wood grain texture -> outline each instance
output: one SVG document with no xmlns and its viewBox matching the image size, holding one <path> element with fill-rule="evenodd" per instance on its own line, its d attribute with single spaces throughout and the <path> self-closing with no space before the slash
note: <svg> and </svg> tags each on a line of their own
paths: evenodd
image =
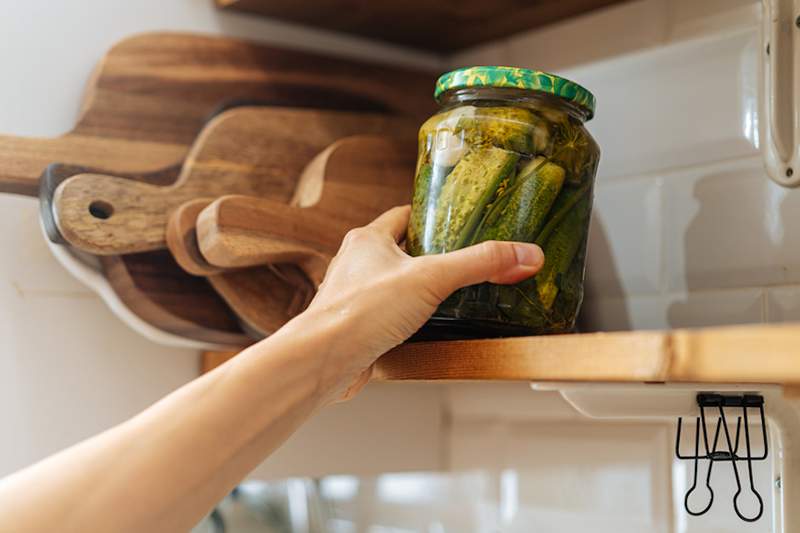
<svg viewBox="0 0 800 533">
<path fill-rule="evenodd" d="M 313 287 L 307 278 L 293 265 L 268 265 L 229 272 L 207 278 L 216 291 L 226 302 L 238 317 L 243 328 L 251 337 L 257 339 L 269 336 L 306 308 L 314 295 Z"/>
<path fill-rule="evenodd" d="M 98 169 L 137 179 L 180 164 L 208 118 L 226 108 L 243 104 L 321 108 L 355 111 L 386 112 L 421 121 L 435 109 L 431 95 L 435 74 L 335 58 L 265 46 L 238 40 L 184 33 L 148 33 L 128 38 L 113 47 L 98 65 L 87 87 L 81 115 L 72 131 L 54 140 L 0 136 L 0 191 L 37 196 L 40 176 L 53 161 Z M 167 252 L 102 257 L 107 272 L 116 273 L 108 279 L 120 298 L 134 313 L 160 329 L 204 341 L 205 329 L 209 324 L 234 323 L 229 310 L 204 280 L 196 279 L 181 271 Z M 55 228 L 51 210 L 42 202 L 43 222 Z M 50 199 L 59 182 L 44 188 L 43 196 Z M 153 181 L 165 186 L 169 181 Z M 195 333 L 190 324 L 200 326 Z"/>
<path fill-rule="evenodd" d="M 380 358 L 373 374 L 373 379 L 384 381 L 406 380 L 435 381 L 443 380 L 617 382 L 655 382 L 741 384 L 778 384 L 794 388 L 800 386 L 800 363 L 797 358 L 800 342 L 800 324 L 735 326 L 684 330 L 599 333 L 499 339 L 409 343 L 403 344 Z M 210 370 L 234 356 L 237 352 L 217 352 L 204 357 L 204 371 Z"/>
<path fill-rule="evenodd" d="M 120 299 L 133 313 L 162 330 L 191 339 L 232 347 L 248 345 L 251 341 L 242 331 L 237 318 L 230 310 L 226 303 L 211 287 L 205 278 L 189 276 L 175 263 L 167 250 L 124 256 L 124 260 L 116 256 L 100 257 L 104 273 Z"/>
<path fill-rule="evenodd" d="M 321 284 L 329 264 L 336 252 L 336 247 L 341 241 L 341 237 L 347 229 L 334 220 L 311 213 L 299 215 L 294 207 L 267 199 L 244 196 L 225 196 L 210 204 L 198 217 L 195 237 L 200 255 L 211 265 L 232 269 L 251 266 L 278 263 L 291 263 L 299 266 L 317 288 Z M 248 227 L 257 227 L 256 231 L 247 230 Z"/>
<path fill-rule="evenodd" d="M 38 179 L 48 165 L 55 162 L 109 169 L 116 172 L 145 173 L 180 162 L 208 117 L 221 107 L 243 102 L 261 105 L 293 106 L 358 111 L 375 111 L 406 115 L 421 120 L 434 109 L 431 94 L 435 76 L 431 73 L 342 59 L 254 44 L 245 41 L 184 33 L 148 33 L 126 39 L 113 47 L 98 66 L 88 88 L 82 114 L 72 131 L 59 138 L 32 138 L 0 136 L 0 191 L 34 196 L 38 195 Z"/>
<path fill-rule="evenodd" d="M 274 332 L 306 307 L 315 293 L 307 278 L 294 265 L 284 264 L 265 266 L 232 272 L 217 268 L 207 262 L 197 246 L 196 229 L 197 218 L 200 212 L 212 202 L 207 199 L 196 199 L 181 205 L 170 217 L 167 230 L 167 242 L 171 253 L 179 265 L 192 275 L 205 276 L 213 288 L 231 308 L 244 326 L 246 331 L 256 338 L 263 338 Z"/>
<path fill-rule="evenodd" d="M 203 256 L 198 245 L 196 228 L 197 218 L 201 211 L 213 202 L 213 199 L 200 198 L 186 202 L 173 211 L 168 220 L 166 232 L 166 241 L 168 249 L 179 266 L 188 273 L 197 276 L 209 276 L 222 273 L 226 269 L 209 264 Z"/>
<path fill-rule="evenodd" d="M 602 381 L 664 381 L 668 358 L 668 334 L 660 332 L 626 332 L 494 339 L 486 340 L 407 343 L 383 356 L 376 365 L 374 379 L 381 380 L 513 380 L 572 381 L 579 380 Z"/>
<path fill-rule="evenodd" d="M 353 136 L 336 142 L 313 160 L 302 175 L 294 201 L 295 205 L 279 205 L 266 199 L 242 196 L 229 196 L 218 199 L 202 212 L 197 220 L 198 240 L 202 254 L 211 264 L 227 267 L 237 267 L 268 263 L 291 262 L 300 265 L 315 285 L 321 283 L 329 262 L 337 251 L 346 232 L 353 228 L 366 225 L 390 207 L 410 203 L 417 146 L 413 142 L 378 136 Z"/>
<path fill-rule="evenodd" d="M 226 304 L 205 280 L 188 276 L 178 267 L 169 254 L 159 251 L 121 256 L 105 256 L 100 258 L 104 272 L 119 299 L 137 316 L 164 331 L 201 341 L 228 346 L 244 346 L 250 341 L 242 332 L 237 319 Z M 93 170 L 85 167 L 54 164 L 48 167 L 43 177 L 43 184 L 59 183 L 73 175 Z M 180 169 L 176 166 L 151 173 L 127 176 L 148 183 L 164 185 L 174 181 Z M 49 204 L 43 202 L 40 208 L 48 210 Z"/>
<path fill-rule="evenodd" d="M 53 212 L 60 232 L 71 245 L 90 253 L 105 255 L 143 252 L 165 247 L 165 230 L 169 215 L 178 206 L 192 199 L 230 194 L 241 194 L 284 199 L 292 195 L 302 168 L 320 151 L 339 138 L 357 133 L 392 133 L 413 140 L 416 125 L 410 121 L 383 114 L 340 112 L 335 111 L 268 107 L 242 107 L 225 112 L 209 122 L 197 139 L 176 182 L 168 187 L 160 187 L 106 175 L 90 174 L 71 177 L 58 187 L 53 198 Z"/>
<path fill-rule="evenodd" d="M 708 381 L 744 383 L 776 383 L 796 385 L 800 384 L 800 324 L 784 325 L 765 325 L 737 326 L 675 331 L 672 336 L 672 357 L 669 374 L 675 381 Z"/>
<path fill-rule="evenodd" d="M 315 27 L 355 34 L 435 52 L 450 52 L 496 39 L 508 37 L 517 32 L 538 27 L 619 3 L 627 0 L 496 0 L 489 2 L 482 0 L 463 0 L 459 2 L 433 2 L 421 0 L 317 0 L 301 2 L 286 0 L 216 0 L 220 7 L 253 13 Z"/>
</svg>

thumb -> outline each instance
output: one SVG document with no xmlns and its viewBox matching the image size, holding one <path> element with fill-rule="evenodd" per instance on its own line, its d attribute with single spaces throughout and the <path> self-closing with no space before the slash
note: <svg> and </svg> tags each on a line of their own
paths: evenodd
<svg viewBox="0 0 800 533">
<path fill-rule="evenodd" d="M 534 244 L 500 241 L 486 241 L 479 244 L 444 254 L 427 256 L 423 257 L 434 269 L 443 286 L 441 288 L 449 294 L 462 287 L 488 281 L 499 284 L 513 284 L 533 276 L 541 269 L 544 263 L 544 255 L 540 247 Z"/>
</svg>

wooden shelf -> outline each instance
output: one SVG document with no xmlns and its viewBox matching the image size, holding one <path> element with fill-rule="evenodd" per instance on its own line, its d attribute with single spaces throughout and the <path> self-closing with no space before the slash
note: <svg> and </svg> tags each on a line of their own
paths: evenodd
<svg viewBox="0 0 800 533">
<path fill-rule="evenodd" d="M 656 332 L 618 332 L 483 340 L 432 342 L 405 344 L 384 355 L 376 365 L 374 379 L 382 381 L 416 380 L 421 381 L 468 380 L 501 381 L 648 382 L 750 383 L 771 383 L 800 386 L 800 325 L 755 325 Z M 232 354 L 214 353 L 204 355 L 203 369 L 207 371 L 230 358 Z"/>
<path fill-rule="evenodd" d="M 220 7 L 252 13 L 313 27 L 359 35 L 434 52 L 451 52 L 579 15 L 600 8 L 623 2 L 628 0 L 462 0 L 458 2 L 419 0 L 309 0 L 305 1 L 287 0 L 215 0 Z"/>
</svg>

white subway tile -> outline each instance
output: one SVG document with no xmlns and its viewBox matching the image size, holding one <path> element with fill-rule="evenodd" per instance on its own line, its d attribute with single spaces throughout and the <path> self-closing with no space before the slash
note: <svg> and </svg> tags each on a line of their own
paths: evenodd
<svg viewBox="0 0 800 533">
<path fill-rule="evenodd" d="M 478 469 L 484 469 L 492 471 L 498 471 L 506 467 L 508 455 L 507 451 L 509 442 L 509 424 L 489 418 L 487 419 L 455 419 L 450 423 L 447 434 L 449 441 L 447 451 L 448 462 L 447 468 L 454 471 L 466 471 Z"/>
<path fill-rule="evenodd" d="M 642 179 L 630 181 L 626 180 L 597 185 L 588 246 L 586 284 L 587 297 L 619 297 L 629 294 L 656 294 L 661 288 L 661 222 L 662 218 L 661 183 L 659 179 Z"/>
<path fill-rule="evenodd" d="M 478 383 L 461 383 L 448 385 L 446 397 L 446 409 L 451 419 L 534 421 L 549 420 L 568 420 L 580 418 L 580 414 L 555 391 L 533 391 L 527 382 L 516 383 L 504 382 L 482 382 Z"/>
<path fill-rule="evenodd" d="M 669 465 L 671 454 L 667 425 L 658 423 L 581 423 L 513 425 L 505 468 L 517 471 L 517 495 L 520 512 L 514 521 L 517 526 L 524 524 L 531 526 L 527 531 L 580 531 L 573 526 L 596 521 L 600 527 L 591 531 L 669 531 L 665 528 L 671 513 Z"/>
<path fill-rule="evenodd" d="M 672 291 L 700 291 L 708 289 L 790 284 L 800 282 L 800 231 L 800 193 L 773 184 L 766 176 L 760 158 L 747 159 L 688 170 L 664 177 L 665 215 L 664 233 L 665 245 L 665 267 L 667 288 Z"/>
<path fill-rule="evenodd" d="M 660 330 L 683 327 L 700 327 L 739 324 L 760 323 L 764 321 L 764 309 L 765 305 L 763 290 L 757 289 L 733 289 L 698 292 L 668 294 L 661 296 L 632 296 L 624 298 L 601 298 L 587 299 L 584 303 L 579 323 L 582 331 L 609 331 L 655 329 Z"/>
<path fill-rule="evenodd" d="M 285 443 L 250 474 L 251 478 L 266 480 L 292 476 L 313 477 L 341 474 L 371 476 L 386 472 L 440 470 L 443 466 L 446 433 L 442 430 L 443 410 L 442 392 L 441 387 L 407 383 L 400 385 L 389 383 L 372 383 L 351 401 L 330 406 L 317 413 L 293 434 Z"/>
<path fill-rule="evenodd" d="M 667 310 L 667 319 L 669 326 L 673 328 L 688 327 L 700 327 L 726 325 L 760 323 L 764 321 L 764 295 L 762 289 L 737 289 L 702 292 L 693 292 L 682 294 L 674 294 L 669 296 L 669 306 Z"/>
<path fill-rule="evenodd" d="M 607 331 L 649 330 L 660 330 L 669 329 L 668 313 L 669 305 L 669 297 L 658 295 L 653 296 L 591 297 L 584 301 L 579 321 L 579 329 L 584 332 Z"/>
<path fill-rule="evenodd" d="M 666 46 L 597 64 L 567 70 L 561 73 L 589 88 L 597 97 L 597 114 L 588 126 L 600 145 L 602 154 L 599 172 L 603 178 L 637 175 L 668 169 L 757 154 L 753 143 L 755 127 L 753 110 L 757 101 L 756 87 L 758 36 L 754 29 Z"/>
<path fill-rule="evenodd" d="M 783 322 L 800 321 L 800 286 L 788 286 L 786 287 L 774 287 L 766 289 L 766 321 L 771 323 L 778 322 Z"/>
</svg>

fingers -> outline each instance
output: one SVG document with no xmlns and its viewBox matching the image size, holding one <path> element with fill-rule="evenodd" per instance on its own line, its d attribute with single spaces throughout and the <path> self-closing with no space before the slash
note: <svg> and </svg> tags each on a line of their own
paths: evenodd
<svg viewBox="0 0 800 533">
<path fill-rule="evenodd" d="M 404 237 L 409 220 L 411 207 L 409 205 L 406 205 L 393 208 L 385 212 L 367 226 L 376 228 L 383 232 L 390 233 L 396 242 L 401 241 Z"/>
<path fill-rule="evenodd" d="M 537 273 L 544 265 L 544 254 L 537 245 L 517 242 L 487 241 L 479 244 L 445 254 L 426 256 L 418 259 L 426 262 L 428 267 L 435 269 L 434 279 L 443 285 L 439 289 L 448 294 L 462 287 L 488 281 L 500 284 L 511 284 L 519 282 Z"/>
</svg>

